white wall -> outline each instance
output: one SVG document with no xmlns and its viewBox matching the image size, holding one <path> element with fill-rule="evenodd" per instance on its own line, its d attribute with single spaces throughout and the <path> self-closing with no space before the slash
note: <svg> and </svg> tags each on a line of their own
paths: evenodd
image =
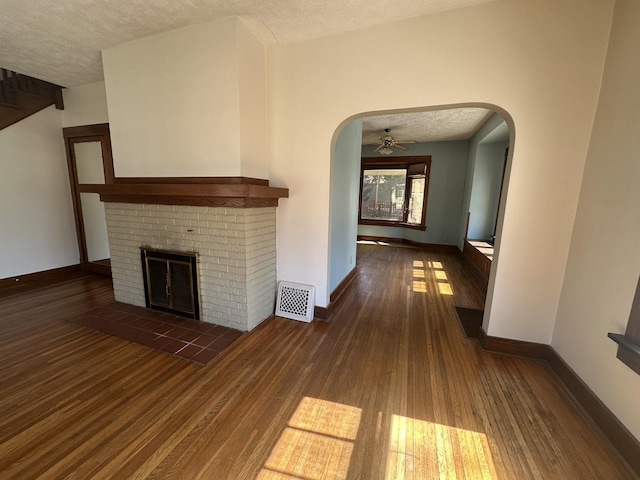
<svg viewBox="0 0 640 480">
<path fill-rule="evenodd" d="M 63 97 L 65 108 L 62 112 L 63 127 L 67 127 L 107 123 L 109 122 L 108 115 L 105 86 L 104 81 L 63 89 Z"/>
<path fill-rule="evenodd" d="M 640 143 L 638 134 L 640 105 L 640 64 L 637 60 L 640 49 L 640 3 L 633 0 L 617 0 L 616 8 L 600 99 L 588 153 L 585 171 L 553 338 L 552 346 L 639 440 L 640 438 L 640 377 L 616 358 L 616 344 L 607 338 L 607 332 L 624 333 L 640 271 L 640 250 L 637 245 L 640 234 L 640 216 L 637 209 L 640 204 Z"/>
<path fill-rule="evenodd" d="M 338 134 L 335 145 L 331 168 L 330 229 L 330 261 L 329 292 L 332 292 L 356 265 L 357 228 L 360 179 L 360 166 L 362 135 L 362 120 L 358 119 L 347 124 Z"/>
<path fill-rule="evenodd" d="M 504 214 L 503 239 L 496 268 L 490 321 L 487 326 L 490 335 L 548 343 L 552 333 L 587 146 L 596 104 L 612 10 L 612 1 L 590 2 L 587 8 L 581 0 L 498 0 L 485 4 L 433 14 L 301 43 L 270 47 L 268 54 L 270 177 L 273 185 L 290 187 L 291 196 L 278 207 L 278 277 L 316 285 L 318 305 L 327 305 L 331 139 L 337 126 L 353 115 L 408 108 L 485 103 L 503 107 L 514 119 L 516 131 L 510 193 Z M 522 256 L 522 247 L 533 238 L 537 239 L 535 252 Z M 392 68 L 380 68 L 379 58 L 393 59 Z"/>
<path fill-rule="evenodd" d="M 128 43 L 103 51 L 103 59 L 115 172 L 117 176 L 265 176 L 267 171 L 264 98 L 265 94 L 264 51 L 241 21 L 233 16 L 210 23 L 190 26 Z M 243 153 L 247 159 L 243 169 Z M 255 136 L 249 137 L 249 132 L 256 132 Z"/>
<path fill-rule="evenodd" d="M 267 179 L 269 174 L 268 169 L 266 93 L 266 56 L 265 48 L 241 21 L 238 21 L 236 34 L 238 45 L 239 113 L 240 153 L 241 175 L 247 177 Z"/>
<path fill-rule="evenodd" d="M 67 166 L 62 133 L 62 113 L 51 106 L 20 122 L 0 131 L 0 153 L 2 160 L 2 173 L 0 177 L 0 226 L 0 279 L 77 264 L 79 260 Z"/>
<path fill-rule="evenodd" d="M 430 142 L 413 144 L 408 151 L 395 151 L 394 156 L 430 155 L 432 159 L 428 190 L 426 223 L 427 227 L 425 231 L 396 227 L 389 227 L 365 225 L 358 225 L 358 234 L 365 236 L 375 236 L 406 239 L 421 243 L 448 245 L 456 245 L 461 235 L 460 220 L 464 190 L 464 183 L 467 169 L 468 141 L 445 141 L 443 142 Z M 373 152 L 375 145 L 364 145 L 362 157 L 377 157 L 381 155 Z"/>
</svg>

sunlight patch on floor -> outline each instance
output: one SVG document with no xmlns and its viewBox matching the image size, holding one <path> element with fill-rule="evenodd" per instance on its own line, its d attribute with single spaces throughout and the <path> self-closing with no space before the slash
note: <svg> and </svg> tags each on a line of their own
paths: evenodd
<svg viewBox="0 0 640 480">
<path fill-rule="evenodd" d="M 392 420 L 385 479 L 390 480 L 414 480 L 434 478 L 447 479 L 471 479 L 498 480 L 486 436 L 481 433 L 456 428 L 393 414 Z"/>
<path fill-rule="evenodd" d="M 416 293 L 427 293 L 427 286 L 425 281 L 421 280 L 413 280 L 412 285 L 412 291 Z"/>
<path fill-rule="evenodd" d="M 412 291 L 415 293 L 427 293 L 426 272 L 424 268 L 424 263 L 418 260 L 414 260 L 413 263 L 412 277 L 413 275 L 412 284 Z"/>
<path fill-rule="evenodd" d="M 288 426 L 281 435 L 265 465 L 257 477 L 258 480 L 291 479 L 318 480 L 342 480 L 346 479 L 355 439 L 360 425 L 361 409 L 346 405 L 313 398 L 305 397 L 290 419 Z"/>
<path fill-rule="evenodd" d="M 359 240 L 358 239 L 357 244 L 368 245 L 375 245 L 386 246 L 390 246 L 390 243 L 382 241 L 363 240 Z"/>
<path fill-rule="evenodd" d="M 449 283 L 447 274 L 441 262 L 433 261 L 428 261 L 428 268 L 432 271 L 437 283 L 438 291 L 441 295 L 445 295 L 449 296 L 453 295 L 453 290 L 451 284 Z M 415 272 L 414 275 L 415 278 Z"/>
</svg>

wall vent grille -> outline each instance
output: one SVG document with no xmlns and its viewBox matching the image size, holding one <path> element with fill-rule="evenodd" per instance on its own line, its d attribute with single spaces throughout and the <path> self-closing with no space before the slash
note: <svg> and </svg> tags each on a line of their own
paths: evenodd
<svg viewBox="0 0 640 480">
<path fill-rule="evenodd" d="M 312 322 L 314 315 L 315 287 L 313 286 L 282 281 L 278 283 L 278 291 L 275 315 L 286 318 L 307 322 Z"/>
</svg>

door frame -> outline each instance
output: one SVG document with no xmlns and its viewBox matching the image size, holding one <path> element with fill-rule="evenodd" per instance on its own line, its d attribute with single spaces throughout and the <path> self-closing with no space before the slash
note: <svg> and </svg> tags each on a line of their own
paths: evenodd
<svg viewBox="0 0 640 480">
<path fill-rule="evenodd" d="M 114 169 L 110 138 L 109 123 L 62 128 L 68 167 L 74 215 L 80 258 L 80 265 L 83 270 L 110 276 L 112 271 L 109 265 L 89 261 L 81 201 L 75 155 L 74 144 L 81 143 L 99 141 L 101 145 L 105 184 L 114 184 Z"/>
</svg>

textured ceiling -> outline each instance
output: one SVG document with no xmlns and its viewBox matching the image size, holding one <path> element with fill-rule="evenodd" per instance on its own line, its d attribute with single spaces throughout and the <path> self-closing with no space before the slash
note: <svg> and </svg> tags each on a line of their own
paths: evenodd
<svg viewBox="0 0 640 480">
<path fill-rule="evenodd" d="M 492 114 L 491 110 L 483 108 L 470 108 L 461 108 L 410 113 L 371 116 L 363 118 L 363 145 L 377 144 L 380 137 L 384 135 L 384 129 L 389 128 L 392 136 L 398 141 L 413 140 L 420 142 L 463 140 L 471 138 Z"/>
<path fill-rule="evenodd" d="M 68 87 L 97 81 L 103 78 L 100 51 L 136 39 L 192 24 L 201 23 L 232 15 L 240 16 L 263 43 L 289 43 L 453 8 L 486 2 L 490 0 L 211 0 L 0 0 L 0 66 Z"/>
</svg>

